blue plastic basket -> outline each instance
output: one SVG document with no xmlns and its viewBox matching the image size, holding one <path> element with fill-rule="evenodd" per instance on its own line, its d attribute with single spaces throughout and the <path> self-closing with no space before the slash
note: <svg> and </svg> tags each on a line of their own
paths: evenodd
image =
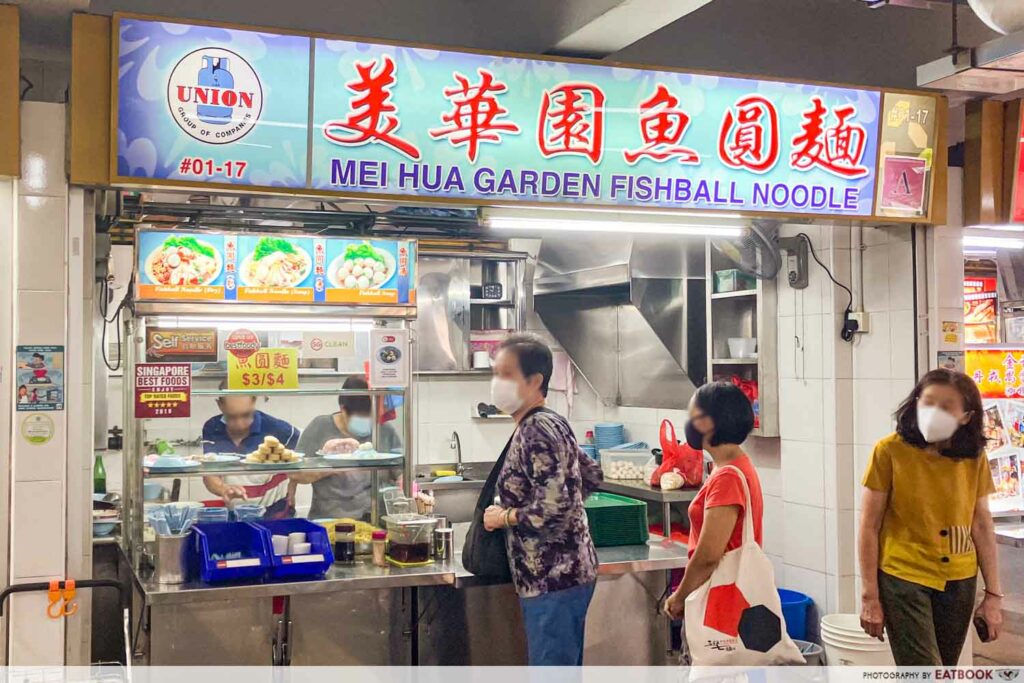
<svg viewBox="0 0 1024 683">
<path fill-rule="evenodd" d="M 305 533 L 307 540 L 311 545 L 311 552 L 306 555 L 289 555 L 277 556 L 270 552 L 271 564 L 268 577 L 275 579 L 323 575 L 334 562 L 334 558 L 328 533 L 324 527 L 304 519 L 296 518 L 294 519 L 270 520 L 251 523 L 256 527 L 261 529 L 265 532 L 268 544 L 272 535 L 287 535 L 298 532 Z"/>
<path fill-rule="evenodd" d="M 262 578 L 270 567 L 271 550 L 269 536 L 265 531 L 249 523 L 239 522 L 203 523 L 194 525 L 193 542 L 190 546 L 189 571 L 204 582 L 211 583 L 258 579 Z"/>
</svg>

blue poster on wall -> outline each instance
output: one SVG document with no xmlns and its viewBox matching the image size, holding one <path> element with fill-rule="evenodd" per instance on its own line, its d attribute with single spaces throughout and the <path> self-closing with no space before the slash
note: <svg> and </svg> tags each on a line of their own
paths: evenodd
<svg viewBox="0 0 1024 683">
<path fill-rule="evenodd" d="M 119 25 L 119 42 L 117 90 L 116 175 L 127 178 L 298 188 L 306 185 L 310 38 L 215 27 L 121 18 Z"/>
</svg>

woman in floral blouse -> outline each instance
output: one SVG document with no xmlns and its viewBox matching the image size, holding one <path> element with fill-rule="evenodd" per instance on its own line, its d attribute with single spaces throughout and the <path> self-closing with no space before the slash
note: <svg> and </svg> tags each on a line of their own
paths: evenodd
<svg viewBox="0 0 1024 683">
<path fill-rule="evenodd" d="M 503 342 L 495 359 L 491 402 L 516 420 L 517 427 L 496 485 L 501 504 L 488 507 L 483 520 L 489 530 L 507 528 L 507 547 L 513 581 L 520 598 L 527 638 L 529 664 L 541 666 L 578 666 L 582 664 L 585 620 L 597 578 L 597 559 L 582 501 L 602 482 L 600 468 L 582 452 L 566 419 L 544 407 L 552 368 L 552 353 L 544 343 L 529 335 L 513 335 Z"/>
</svg>

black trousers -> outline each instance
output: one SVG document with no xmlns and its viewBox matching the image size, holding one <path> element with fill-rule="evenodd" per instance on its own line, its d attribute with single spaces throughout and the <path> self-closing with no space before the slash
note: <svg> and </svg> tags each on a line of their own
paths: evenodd
<svg viewBox="0 0 1024 683">
<path fill-rule="evenodd" d="M 951 666 L 957 663 L 971 623 L 976 595 L 977 577 L 947 582 L 944 592 L 906 581 L 879 571 L 879 591 L 885 619 L 885 628 L 896 664 L 900 666 Z"/>
</svg>

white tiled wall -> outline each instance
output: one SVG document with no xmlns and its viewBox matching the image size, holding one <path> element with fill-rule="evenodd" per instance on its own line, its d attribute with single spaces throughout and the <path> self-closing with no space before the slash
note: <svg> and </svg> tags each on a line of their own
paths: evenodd
<svg viewBox="0 0 1024 683">
<path fill-rule="evenodd" d="M 65 109 L 60 104 L 24 103 L 22 107 L 22 173 L 13 246 L 17 255 L 14 298 L 14 343 L 67 345 L 67 255 L 68 191 L 64 176 L 64 149 Z M 12 478 L 10 561 L 12 582 L 37 581 L 66 575 L 67 529 L 66 525 L 67 411 L 49 413 L 55 424 L 55 437 L 44 445 L 32 445 L 16 436 L 25 413 L 13 413 Z M 47 618 L 37 596 L 16 600 L 11 609 L 9 640 L 9 664 L 16 665 L 62 664 L 65 660 L 64 631 Z M 66 366 L 74 354 L 66 353 Z"/>
<path fill-rule="evenodd" d="M 869 314 L 869 333 L 858 335 L 853 343 L 842 342 L 838 333 L 849 296 L 830 281 L 823 269 L 811 261 L 808 287 L 801 292 L 779 282 L 779 321 L 780 423 L 784 513 L 775 532 L 784 539 L 784 567 L 778 583 L 813 596 L 821 613 L 856 609 L 855 560 L 852 553 L 856 541 L 854 509 L 859 491 L 859 477 L 872 443 L 892 430 L 891 412 L 913 383 L 915 375 L 912 254 L 909 227 L 862 228 L 863 245 L 863 302 Z M 838 223 L 815 226 L 783 226 L 783 235 L 807 232 L 820 258 L 842 284 L 851 284 L 851 225 Z"/>
</svg>

